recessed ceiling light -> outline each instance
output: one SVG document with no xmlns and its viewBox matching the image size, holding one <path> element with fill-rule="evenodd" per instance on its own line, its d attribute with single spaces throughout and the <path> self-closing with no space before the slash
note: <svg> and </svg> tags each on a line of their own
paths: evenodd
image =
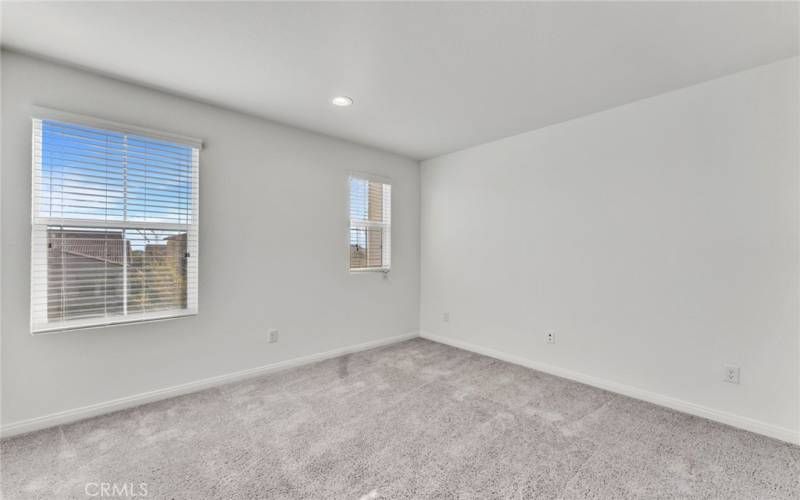
<svg viewBox="0 0 800 500">
<path fill-rule="evenodd" d="M 349 97 L 345 96 L 337 96 L 332 99 L 331 102 L 333 105 L 342 107 L 349 106 L 353 104 L 353 100 Z"/>
</svg>

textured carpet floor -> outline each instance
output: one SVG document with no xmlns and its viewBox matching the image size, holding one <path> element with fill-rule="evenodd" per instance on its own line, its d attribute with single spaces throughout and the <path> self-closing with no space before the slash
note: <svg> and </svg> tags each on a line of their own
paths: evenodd
<svg viewBox="0 0 800 500">
<path fill-rule="evenodd" d="M 800 498 L 800 448 L 791 445 L 426 340 L 418 339 L 388 346 L 2 441 L 2 487 L 5 498 L 86 498 L 86 483 L 147 484 L 148 498 L 205 499 L 307 498 L 311 499 L 436 498 L 740 498 L 745 499 Z"/>
</svg>

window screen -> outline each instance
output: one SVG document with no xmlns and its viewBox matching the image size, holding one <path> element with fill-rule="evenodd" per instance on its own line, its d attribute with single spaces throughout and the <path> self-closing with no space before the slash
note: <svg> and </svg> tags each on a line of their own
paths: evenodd
<svg viewBox="0 0 800 500">
<path fill-rule="evenodd" d="M 368 270 L 389 271 L 391 261 L 391 184 L 385 181 L 379 181 L 352 175 L 350 179 L 350 246 L 349 265 L 351 271 Z"/>
<path fill-rule="evenodd" d="M 150 320 L 197 313 L 199 147 L 143 136 L 51 120 L 33 119 L 33 168 L 31 322 L 33 332 L 55 331 L 119 323 Z"/>
</svg>

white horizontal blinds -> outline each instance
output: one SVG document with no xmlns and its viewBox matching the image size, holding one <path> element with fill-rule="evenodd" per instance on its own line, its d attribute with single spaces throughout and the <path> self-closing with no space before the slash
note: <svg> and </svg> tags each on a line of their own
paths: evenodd
<svg viewBox="0 0 800 500">
<path fill-rule="evenodd" d="M 143 320 L 194 313 L 197 307 L 199 150 L 195 147 L 147 137 L 50 120 L 33 119 L 33 212 L 31 313 L 33 331 L 47 331 Z"/>
<path fill-rule="evenodd" d="M 350 270 L 364 270 L 375 269 L 386 270 L 390 269 L 391 247 L 391 183 L 354 176 L 350 176 Z"/>
</svg>

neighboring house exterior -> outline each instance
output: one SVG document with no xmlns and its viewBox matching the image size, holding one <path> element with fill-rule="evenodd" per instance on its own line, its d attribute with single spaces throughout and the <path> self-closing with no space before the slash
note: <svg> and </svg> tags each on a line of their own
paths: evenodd
<svg viewBox="0 0 800 500">
<path fill-rule="evenodd" d="M 48 229 L 48 320 L 72 319 L 102 315 L 121 315 L 124 311 L 124 251 L 130 251 L 130 242 L 124 241 L 122 231 L 117 232 L 82 230 Z"/>
<path fill-rule="evenodd" d="M 146 242 L 142 248 L 132 249 L 131 236 L 125 239 L 122 231 L 112 231 L 56 228 L 48 230 L 48 320 L 62 320 L 96 316 L 112 316 L 135 312 L 143 312 L 186 307 L 187 300 L 186 277 L 186 233 L 165 237 L 135 238 L 136 243 Z"/>
</svg>

